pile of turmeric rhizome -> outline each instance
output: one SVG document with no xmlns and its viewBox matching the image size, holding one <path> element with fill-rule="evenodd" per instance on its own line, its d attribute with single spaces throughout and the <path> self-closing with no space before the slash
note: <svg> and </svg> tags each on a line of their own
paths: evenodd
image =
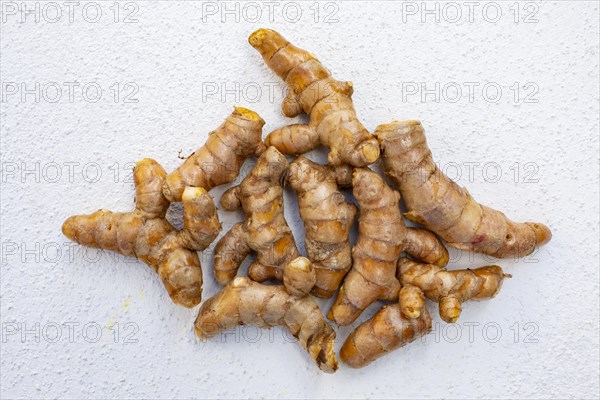
<svg viewBox="0 0 600 400">
<path fill-rule="evenodd" d="M 497 264 L 474 269 L 445 269 L 449 258 L 445 245 L 498 258 L 522 258 L 551 239 L 550 229 L 539 223 L 510 221 L 503 213 L 478 203 L 469 193 L 437 169 L 420 121 L 406 120 L 379 125 L 372 134 L 359 121 L 352 103 L 353 83 L 337 81 L 311 53 L 295 47 L 274 30 L 260 29 L 247 39 L 289 89 L 281 110 L 290 118 L 306 112 L 308 123 L 283 126 L 262 138 L 263 119 L 256 112 L 238 106 L 217 129 L 211 132 L 206 143 L 169 175 L 154 159 L 139 160 L 134 169 L 136 210 L 122 214 L 102 209 L 88 215 L 69 216 L 61 229 L 69 239 L 84 245 L 113 251 L 142 260 L 157 272 L 174 303 L 191 308 L 201 303 L 202 273 L 198 252 L 207 248 L 222 231 L 216 207 L 208 190 L 235 180 L 245 159 L 256 156 L 256 164 L 240 184 L 225 191 L 220 200 L 220 208 L 226 211 L 241 209 L 245 217 L 218 241 L 214 253 L 214 274 L 222 290 L 202 304 L 194 326 L 196 335 L 203 339 L 244 323 L 262 327 L 282 326 L 294 336 L 321 370 L 332 373 L 338 369 L 334 351 L 335 331 L 327 319 L 338 325 L 351 325 L 369 305 L 379 300 L 387 303 L 375 315 L 352 331 L 340 349 L 340 359 L 352 367 L 363 367 L 379 357 L 430 332 L 433 324 L 424 299 L 438 303 L 440 317 L 449 324 L 458 321 L 464 301 L 490 299 L 497 294 L 506 275 Z M 299 211 L 305 227 L 305 258 L 298 248 L 284 215 L 283 186 L 296 192 Z M 164 218 L 171 201 L 183 203 L 183 229 L 177 230 Z M 318 164 L 301 155 L 323 145 L 329 149 L 327 165 Z M 326 318 L 312 296 L 335 299 Z M 239 267 L 250 253 L 256 254 L 246 277 L 237 276 Z M 367 166 L 379 160 L 393 187 Z M 349 235 L 356 218 L 359 226 L 356 242 L 351 246 Z M 350 189 L 357 205 L 348 202 L 340 188 Z M 404 218 L 408 219 L 421 227 L 406 226 Z M 401 213 L 401 198 L 408 212 Z M 297 156 L 291 163 L 285 155 Z"/>
</svg>

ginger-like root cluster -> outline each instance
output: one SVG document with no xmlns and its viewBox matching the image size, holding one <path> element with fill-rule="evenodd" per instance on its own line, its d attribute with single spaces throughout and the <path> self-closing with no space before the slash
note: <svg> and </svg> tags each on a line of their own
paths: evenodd
<svg viewBox="0 0 600 400">
<path fill-rule="evenodd" d="M 400 284 L 396 276 L 396 264 L 404 250 L 417 259 L 443 266 L 448 262 L 448 254 L 446 249 L 432 233 L 423 229 L 406 227 L 404 223 L 399 205 L 400 195 L 385 183 L 379 175 L 367 168 L 355 169 L 353 180 L 353 193 L 360 206 L 359 227 L 359 236 L 352 250 L 353 266 L 346 277 L 335 302 L 328 314 L 329 318 L 340 325 L 347 325 L 353 322 L 369 305 L 378 300 L 394 301 L 398 299 Z"/>
<path fill-rule="evenodd" d="M 244 160 L 253 155 L 260 155 L 266 148 L 261 138 L 264 121 L 258 114 L 251 110 L 241 107 L 235 107 L 233 112 L 216 130 L 212 131 L 204 145 L 187 158 L 181 166 L 167 176 L 163 189 L 166 198 L 170 201 L 180 201 L 184 190 L 186 186 L 201 187 L 208 191 L 217 186 L 231 182 L 237 177 Z"/>
<path fill-rule="evenodd" d="M 350 231 L 358 209 L 346 201 L 344 196 L 338 189 L 336 172 L 334 168 L 314 163 L 305 157 L 301 156 L 291 162 L 288 173 L 288 182 L 297 194 L 300 215 L 304 223 L 306 235 L 305 240 L 305 245 L 307 256 L 311 261 L 316 272 L 317 279 L 312 294 L 321 297 L 329 298 L 337 291 L 344 277 L 352 266 L 351 249 L 349 239 Z"/>
<path fill-rule="evenodd" d="M 276 73 L 288 85 L 288 93 L 281 108 L 287 117 L 295 117 L 303 111 L 310 117 L 309 124 L 296 124 L 283 127 L 270 133 L 266 140 L 267 145 L 272 145 L 285 154 L 298 154 L 308 152 L 321 144 L 331 149 L 328 158 L 331 165 L 348 164 L 357 167 L 365 166 L 374 162 L 378 159 L 380 151 L 377 141 L 362 124 L 357 117 L 352 100 L 353 86 L 351 82 L 343 82 L 335 80 L 327 69 L 310 53 L 297 47 L 290 43 L 278 33 L 269 29 L 260 29 L 249 35 L 249 43 L 259 51 L 268 67 Z"/>
<path fill-rule="evenodd" d="M 552 236 L 549 228 L 542 224 L 533 222 L 516 223 L 507 218 L 503 213 L 478 203 L 471 197 L 467 190 L 459 186 L 440 171 L 434 162 L 420 122 L 410 120 L 381 125 L 374 132 L 382 147 L 384 164 L 386 173 L 399 188 L 408 210 L 405 216 L 409 219 L 423 225 L 437 234 L 446 241 L 449 246 L 464 250 L 479 252 L 499 258 L 522 257 L 531 253 L 536 246 L 540 246 L 548 242 Z"/>
<path fill-rule="evenodd" d="M 82 245 L 113 251 L 128 256 L 134 256 L 156 270 L 174 303 L 193 308 L 200 303 L 202 290 L 202 271 L 197 251 L 204 250 L 217 236 L 221 228 L 213 200 L 203 188 L 187 187 L 182 194 L 184 228 L 178 231 L 164 218 L 170 202 L 163 196 L 162 189 L 166 175 L 164 169 L 153 159 L 144 159 L 136 164 L 133 175 L 136 188 L 135 204 L 136 208 L 133 212 L 119 213 L 102 209 L 88 215 L 78 215 L 69 217 L 62 226 L 63 235 Z"/>
<path fill-rule="evenodd" d="M 197 336 L 204 339 L 215 336 L 219 332 L 241 325 L 251 325 L 263 328 L 282 326 L 290 332 L 307 352 L 316 365 L 323 371 L 330 373 L 335 372 L 338 366 L 334 351 L 335 332 L 325 319 L 317 304 L 308 294 L 316 280 L 316 275 L 309 260 L 302 256 L 289 262 L 283 269 L 283 285 L 273 285 L 269 286 L 255 282 L 245 277 L 237 277 L 218 293 L 203 303 L 195 323 L 195 331 Z"/>
<path fill-rule="evenodd" d="M 245 215 L 244 221 L 235 225 L 220 239 L 215 248 L 214 265 L 216 280 L 224 286 L 235 277 L 242 262 L 253 251 L 257 254 L 256 260 L 249 267 L 248 274 L 251 279 L 261 282 L 271 279 L 282 280 L 284 266 L 300 255 L 291 231 L 284 217 L 283 191 L 281 182 L 289 164 L 284 156 L 274 147 L 269 147 L 258 159 L 254 167 L 239 185 L 228 189 L 221 198 L 221 205 L 225 210 L 232 211 L 241 207 Z"/>
<path fill-rule="evenodd" d="M 215 277 L 224 288 L 202 304 L 194 325 L 196 336 L 204 339 L 240 325 L 252 325 L 263 328 L 281 326 L 292 334 L 321 370 L 332 374 L 338 367 L 334 351 L 335 332 L 309 294 L 327 298 L 339 291 L 327 317 L 339 325 L 351 325 L 368 306 L 379 300 L 391 302 L 353 330 L 341 348 L 340 357 L 348 365 L 357 369 L 431 331 L 433 321 L 426 307 L 426 299 L 439 303 L 439 315 L 448 323 L 456 322 L 466 301 L 491 299 L 498 293 L 507 274 L 496 264 L 475 269 L 446 270 L 449 254 L 435 233 L 455 248 L 483 253 L 500 258 L 526 256 L 551 239 L 549 227 L 535 222 L 515 223 L 498 211 L 478 203 L 467 192 L 437 169 L 419 121 L 398 121 L 378 126 L 372 136 L 359 120 L 352 101 L 353 83 L 335 80 L 328 69 L 310 53 L 295 46 L 271 29 L 258 29 L 247 40 L 260 53 L 267 66 L 284 81 L 288 89 L 281 111 L 290 118 L 305 112 L 309 123 L 288 125 L 272 131 L 262 143 L 263 119 L 255 112 L 239 106 L 180 167 L 168 175 L 156 161 L 144 158 L 134 168 L 136 210 L 124 214 L 101 209 L 92 214 L 71 216 L 63 223 L 63 235 L 83 245 L 109 250 L 140 259 L 156 271 L 174 302 L 189 308 L 200 304 L 202 292 L 202 270 L 197 252 L 206 248 L 218 235 L 221 229 L 215 205 L 208 193 L 213 187 L 234 181 L 247 157 L 258 156 L 257 162 L 242 182 L 226 191 L 220 199 L 224 211 L 243 210 L 244 220 L 234 225 L 216 245 L 214 256 Z M 307 259 L 301 256 L 284 215 L 283 183 L 288 182 L 297 195 L 300 216 L 304 222 Z M 283 154 L 302 154 L 321 145 L 328 147 L 328 165 L 319 165 L 300 155 L 290 165 Z M 176 230 L 165 218 L 169 203 L 183 201 L 183 229 Z M 384 179 L 367 167 L 378 159 L 381 153 L 385 172 L 398 188 L 396 192 Z M 242 263 L 252 251 L 257 254 L 245 277 L 235 277 Z M 350 244 L 350 231 L 359 209 L 358 238 L 353 248 Z M 347 201 L 339 188 L 350 186 L 360 209 Z M 401 196 L 408 210 L 404 217 L 427 228 L 407 227 L 400 208 Z M 284 282 L 276 285 L 262 284 L 270 278 Z"/>
</svg>

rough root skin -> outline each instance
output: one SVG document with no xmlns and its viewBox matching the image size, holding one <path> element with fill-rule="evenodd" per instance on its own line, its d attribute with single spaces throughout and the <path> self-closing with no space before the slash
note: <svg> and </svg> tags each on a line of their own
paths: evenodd
<svg viewBox="0 0 600 400">
<path fill-rule="evenodd" d="M 215 336 L 219 332 L 241 325 L 251 325 L 263 328 L 281 326 L 288 330 L 299 342 L 319 368 L 325 372 L 332 373 L 336 371 L 338 366 L 334 351 L 335 331 L 325 320 L 316 302 L 305 294 L 312 289 L 306 282 L 314 280 L 315 276 L 309 260 L 305 258 L 297 258 L 285 266 L 283 279 L 286 284 L 269 286 L 254 282 L 244 277 L 237 277 L 218 293 L 203 303 L 195 323 L 195 334 L 203 339 Z"/>
<path fill-rule="evenodd" d="M 352 368 L 361 368 L 369 364 L 376 359 L 425 335 L 431 331 L 432 321 L 427 309 L 423 308 L 422 312 L 418 318 L 407 318 L 402 314 L 400 304 L 385 306 L 370 319 L 355 329 L 346 340 L 340 351 L 340 359 Z"/>
<path fill-rule="evenodd" d="M 433 161 L 431 152 L 427 145 L 424 131 L 419 121 L 396 121 L 390 124 L 380 125 L 374 133 L 381 144 L 386 173 L 400 189 L 408 210 L 406 217 L 425 226 L 436 233 L 452 247 L 483 253 L 499 258 L 522 257 L 531 253 L 536 246 L 540 246 L 548 242 L 552 236 L 549 228 L 542 224 L 532 222 L 516 223 L 510 220 L 501 212 L 477 203 L 470 195 L 466 189 L 460 187 L 441 172 Z"/>
<path fill-rule="evenodd" d="M 358 240 L 352 250 L 353 266 L 346 277 L 335 302 L 328 314 L 328 318 L 340 325 L 347 325 L 353 322 L 369 305 L 378 300 L 397 300 L 400 287 L 396 274 L 396 265 L 403 251 L 410 251 L 412 256 L 424 258 L 443 265 L 448 261 L 448 252 L 432 233 L 422 230 L 415 236 L 406 234 L 411 230 L 404 225 L 399 205 L 400 195 L 386 184 L 384 180 L 368 168 L 355 169 L 353 180 L 353 193 L 360 207 Z M 415 243 L 409 241 L 414 237 L 421 238 L 421 236 L 428 236 L 427 240 Z"/>
<path fill-rule="evenodd" d="M 508 274 L 504 274 L 502 268 L 496 265 L 483 267 L 472 270 L 468 269 L 448 271 L 435 265 L 418 263 L 404 258 L 398 261 L 398 277 L 402 285 L 413 285 L 422 290 L 427 298 L 439 303 L 439 312 L 442 319 L 450 324 L 457 321 L 462 310 L 461 303 L 470 300 L 479 301 L 493 298 L 500 290 L 505 277 L 512 277 Z"/>
<path fill-rule="evenodd" d="M 353 87 L 351 82 L 343 82 L 335 80 L 327 69 L 310 53 L 291 44 L 277 32 L 267 29 L 260 29 L 249 36 L 249 43 L 260 52 L 265 62 L 288 86 L 288 93 L 281 108 L 286 116 L 295 117 L 303 111 L 309 116 L 310 120 L 308 125 L 298 124 L 286 126 L 270 133 L 266 140 L 267 145 L 275 146 L 284 154 L 300 154 L 311 150 L 322 144 L 330 148 L 329 161 L 332 165 L 347 164 L 357 167 L 365 166 L 376 161 L 379 156 L 379 146 L 376 140 L 358 120 L 351 98 Z"/>
<path fill-rule="evenodd" d="M 283 267 L 299 255 L 292 233 L 284 217 L 283 192 L 281 185 L 282 178 L 288 167 L 287 159 L 275 148 L 270 146 L 259 158 L 255 166 L 239 185 L 231 188 L 222 195 L 221 206 L 228 211 L 241 206 L 245 215 L 244 221 L 236 225 L 220 240 L 215 248 L 214 267 L 217 281 L 224 286 L 234 278 L 243 260 L 253 251 L 257 254 L 256 260 L 249 267 L 248 276 L 255 281 L 262 282 L 270 279 L 283 280 Z"/>
<path fill-rule="evenodd" d="M 300 156 L 290 164 L 288 175 L 288 182 L 297 194 L 300 215 L 304 223 L 306 234 L 305 244 L 307 255 L 311 261 L 317 273 L 317 281 L 312 293 L 317 296 L 327 298 L 331 297 L 338 289 L 344 277 L 352 266 L 351 251 L 349 239 L 350 231 L 358 209 L 353 205 L 346 202 L 343 194 L 339 191 L 336 181 L 336 172 L 333 168 L 315 163 L 304 157 Z"/>
<path fill-rule="evenodd" d="M 204 188 L 187 187 L 183 193 L 184 228 L 178 232 L 164 217 L 170 202 L 163 196 L 162 189 L 166 174 L 163 168 L 153 159 L 144 159 L 136 164 L 134 171 L 134 179 L 136 187 L 136 210 L 126 213 L 117 213 L 106 210 L 100 210 L 88 215 L 70 216 L 62 226 L 63 235 L 82 245 L 114 251 L 127 256 L 134 256 L 147 264 L 157 272 L 174 302 L 185 307 L 194 307 L 200 303 L 202 290 L 202 271 L 197 251 L 204 250 L 217 236 L 221 228 L 213 200 Z"/>
<path fill-rule="evenodd" d="M 260 155 L 266 148 L 261 139 L 264 121 L 257 113 L 242 107 L 235 107 L 234 111 L 216 130 L 212 131 L 204 145 L 185 160 L 180 167 L 168 175 L 163 188 L 164 195 L 170 201 L 181 201 L 181 197 L 186 186 L 203 187 L 208 191 L 217 186 L 233 181 L 238 175 L 243 162 L 252 155 Z"/>
</svg>

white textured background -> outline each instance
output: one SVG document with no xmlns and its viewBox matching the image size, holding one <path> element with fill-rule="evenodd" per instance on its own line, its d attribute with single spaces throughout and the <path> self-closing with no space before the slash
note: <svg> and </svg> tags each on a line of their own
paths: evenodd
<svg viewBox="0 0 600 400">
<path fill-rule="evenodd" d="M 598 3 L 594 1 L 520 2 L 479 2 L 471 15 L 466 4 L 382 2 L 283 2 L 261 6 L 262 15 L 256 18 L 256 3 L 146 2 L 78 4 L 71 17 L 61 2 L 62 16 L 44 2 L 23 2 L 34 14 L 20 15 L 22 4 L 3 1 L 1 37 L 2 125 L 1 264 L 1 398 L 106 398 L 299 397 L 594 398 L 599 397 L 599 147 Z M 434 333 L 360 370 L 342 367 L 335 375 L 320 374 L 297 344 L 287 342 L 280 329 L 260 333 L 250 327 L 204 343 L 194 337 L 192 326 L 197 311 L 174 306 L 154 273 L 142 263 L 70 245 L 59 229 L 66 216 L 105 208 L 124 211 L 132 209 L 131 162 L 151 156 L 171 171 L 180 163 L 177 154 L 190 155 L 237 104 L 253 108 L 266 119 L 265 133 L 291 121 L 280 115 L 281 84 L 245 40 L 259 26 L 275 27 L 293 42 L 317 54 L 338 78 L 354 81 L 356 111 L 369 129 L 393 119 L 423 119 L 435 160 L 482 202 L 501 209 L 514 219 L 546 222 L 555 233 L 552 242 L 527 260 L 497 262 L 513 275 L 493 301 L 467 304 L 457 326 L 442 324 L 433 305 Z M 304 234 L 293 197 L 287 192 L 286 213 L 300 244 Z M 219 290 L 213 278 L 211 254 L 204 252 L 205 299 Z M 454 253 L 452 267 L 476 267 L 493 261 Z M 221 213 L 224 232 L 241 217 L 237 213 Z M 421 12 L 437 6 L 441 20 Z M 79 82 L 69 99 L 67 82 Z M 366 311 L 363 320 L 375 312 L 379 304 Z M 341 329 L 338 335 L 343 341 L 350 329 Z M 136 22 L 122 22 L 131 11 Z M 22 90 L 37 88 L 39 98 Z M 323 160 L 324 152 L 315 152 L 313 159 Z M 98 86 L 103 97 L 93 103 Z M 56 99 L 56 86 L 62 87 L 62 97 Z M 268 89 L 276 83 L 276 92 L 270 97 Z M 463 14 L 456 23 L 456 5 Z M 497 86 L 503 91 L 495 103 Z M 97 7 L 103 14 L 94 22 Z M 224 187 L 212 192 L 217 199 Z M 457 100 L 457 85 L 464 91 Z M 467 86 L 476 87 L 471 98 Z"/>
</svg>

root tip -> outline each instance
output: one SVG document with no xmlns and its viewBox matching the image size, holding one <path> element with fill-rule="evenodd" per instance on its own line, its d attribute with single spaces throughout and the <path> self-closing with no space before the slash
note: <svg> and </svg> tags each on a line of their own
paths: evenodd
<svg viewBox="0 0 600 400">
<path fill-rule="evenodd" d="M 262 45 L 264 39 L 267 35 L 267 30 L 263 28 L 262 28 L 260 29 L 259 29 L 254 32 L 249 36 L 248 41 L 253 47 L 257 47 L 261 45 Z"/>
</svg>

